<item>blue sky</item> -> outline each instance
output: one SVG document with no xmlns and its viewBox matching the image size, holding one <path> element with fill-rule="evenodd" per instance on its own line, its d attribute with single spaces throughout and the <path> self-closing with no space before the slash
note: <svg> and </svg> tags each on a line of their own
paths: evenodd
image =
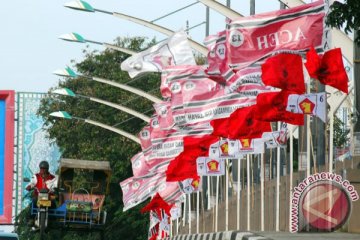
<svg viewBox="0 0 360 240">
<path fill-rule="evenodd" d="M 1 71 L 0 90 L 14 90 L 18 92 L 46 92 L 51 87 L 55 87 L 61 78 L 52 74 L 54 70 L 59 69 L 71 64 L 71 59 L 80 62 L 83 58 L 82 52 L 87 44 L 70 43 L 57 38 L 61 35 L 66 33 L 75 32 L 80 34 L 86 39 L 110 43 L 118 36 L 127 37 L 143 36 L 160 40 L 165 39 L 165 35 L 131 22 L 98 12 L 92 13 L 77 11 L 63 7 L 69 0 L 12 0 L 2 3 L 0 10 L 0 24 L 1 28 L 0 49 L 0 67 Z M 118 12 L 151 21 L 195 2 L 197 0 L 153 0 L 149 1 L 141 0 L 86 0 L 95 8 L 112 12 Z M 188 8 L 156 22 L 158 24 L 166 27 L 175 31 L 181 28 L 185 28 L 187 20 L 190 27 L 205 21 L 205 5 L 198 3 Z M 210 15 L 210 34 L 214 34 L 224 28 L 224 17 L 211 10 Z M 257 0 L 256 13 L 279 9 L 279 2 L 275 0 Z M 249 15 L 249 0 L 233 0 L 230 7 L 244 15 Z M 202 43 L 205 33 L 205 24 L 190 31 L 190 35 L 194 40 Z M 102 46 L 90 44 L 90 49 L 105 50 Z M 221 3 L 226 4 L 226 0 L 220 0 Z"/>
</svg>

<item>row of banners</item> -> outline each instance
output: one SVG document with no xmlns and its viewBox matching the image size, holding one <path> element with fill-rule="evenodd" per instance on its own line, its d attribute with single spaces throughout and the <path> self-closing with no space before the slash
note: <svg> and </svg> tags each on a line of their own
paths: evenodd
<svg viewBox="0 0 360 240">
<path fill-rule="evenodd" d="M 160 90 L 164 101 L 154 104 L 154 114 L 149 125 L 144 127 L 139 134 L 142 150 L 131 159 L 134 176 L 119 183 L 123 192 L 124 211 L 152 197 L 151 202 L 142 210 L 151 212 L 150 221 L 149 239 L 167 236 L 169 228 L 169 220 L 179 217 L 179 203 L 184 200 L 184 194 L 199 190 L 201 176 L 223 175 L 225 171 L 224 158 L 240 158 L 246 154 L 256 154 L 263 153 L 265 148 L 285 147 L 287 143 L 287 124 L 304 125 L 304 114 L 309 114 L 319 117 L 323 122 L 327 122 L 326 93 L 306 93 L 306 85 L 312 78 L 348 94 L 348 78 L 344 68 L 340 49 L 325 50 L 329 48 L 326 36 L 325 18 L 327 7 L 323 0 L 293 8 L 231 20 L 227 24 L 226 30 L 204 39 L 209 51 L 206 66 L 197 66 L 186 35 L 183 31 L 177 32 L 165 41 L 130 57 L 121 63 L 122 70 L 128 71 L 131 78 L 149 72 L 161 72 L 161 83 Z M 273 131 L 270 122 L 282 122 L 280 129 Z"/>
</svg>

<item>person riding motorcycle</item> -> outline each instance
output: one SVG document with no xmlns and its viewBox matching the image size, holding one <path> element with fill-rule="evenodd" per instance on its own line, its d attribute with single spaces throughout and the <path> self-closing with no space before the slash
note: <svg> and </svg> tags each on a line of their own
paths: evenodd
<svg viewBox="0 0 360 240">
<path fill-rule="evenodd" d="M 34 196 L 36 199 L 41 189 L 45 189 L 49 191 L 51 195 L 53 191 L 57 184 L 57 177 L 49 172 L 49 163 L 46 161 L 41 161 L 39 165 L 39 169 L 40 169 L 39 173 L 34 174 L 31 179 L 29 184 L 26 186 L 26 190 L 30 191 L 30 190 L 34 189 Z"/>
<path fill-rule="evenodd" d="M 54 190 L 57 186 L 57 176 L 50 173 L 49 170 L 49 163 L 46 161 L 41 161 L 39 165 L 39 167 L 40 171 L 32 176 L 32 177 L 29 183 L 26 187 L 27 192 L 28 191 L 35 190 L 33 191 L 32 200 L 32 206 L 37 206 L 37 202 L 39 193 L 40 190 L 45 189 L 49 192 L 49 198 L 51 201 L 51 207 L 49 208 L 56 208 Z M 34 224 L 34 220 L 32 216 L 31 218 L 31 213 L 29 212 L 28 220 L 28 224 L 29 226 L 33 226 Z"/>
</svg>

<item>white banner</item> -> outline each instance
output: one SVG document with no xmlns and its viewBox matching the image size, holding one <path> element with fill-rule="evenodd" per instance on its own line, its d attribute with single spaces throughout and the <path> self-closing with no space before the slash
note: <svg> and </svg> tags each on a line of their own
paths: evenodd
<svg viewBox="0 0 360 240">
<path fill-rule="evenodd" d="M 326 99 L 326 95 L 325 91 L 320 93 L 314 93 L 298 95 L 299 94 L 290 94 L 288 97 L 288 103 L 286 109 L 286 111 L 297 113 L 307 114 L 314 115 L 318 117 L 325 123 L 326 123 L 326 106 L 327 102 Z"/>
<path fill-rule="evenodd" d="M 188 42 L 187 35 L 184 31 L 180 31 L 175 33 L 165 41 L 159 43 L 142 52 L 133 55 L 121 63 L 121 69 L 128 72 L 130 77 L 133 78 L 138 75 L 143 73 L 150 72 L 161 72 L 166 66 L 173 65 L 196 65 L 192 50 Z"/>
<path fill-rule="evenodd" d="M 218 159 L 206 157 L 198 157 L 196 161 L 197 165 L 197 172 L 199 176 L 216 176 L 225 175 L 225 163 L 224 159 Z"/>
</svg>

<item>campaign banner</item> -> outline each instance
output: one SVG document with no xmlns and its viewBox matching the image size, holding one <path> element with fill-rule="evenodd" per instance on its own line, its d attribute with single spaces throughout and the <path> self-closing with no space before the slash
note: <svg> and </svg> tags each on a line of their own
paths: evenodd
<svg viewBox="0 0 360 240">
<path fill-rule="evenodd" d="M 267 149 L 281 147 L 283 148 L 287 146 L 288 134 L 288 128 L 287 123 L 283 122 L 280 126 L 281 126 L 279 131 L 267 132 L 263 133 L 263 134 L 262 138 L 265 139 L 265 144 Z"/>
<path fill-rule="evenodd" d="M 208 62 L 207 74 L 212 75 L 219 76 L 224 72 L 224 68 L 227 64 L 226 45 L 226 31 L 222 31 L 220 32 L 219 32 L 215 35 L 211 35 L 205 38 L 204 43 L 207 47 L 209 51 L 208 54 L 207 58 Z"/>
<path fill-rule="evenodd" d="M 238 70 L 250 65 L 255 62 L 261 61 L 276 53 L 285 52 L 295 53 L 304 55 L 312 46 L 322 52 L 325 47 L 326 41 L 324 32 L 325 26 L 325 7 L 323 1 L 315 1 L 315 2 L 301 5 L 297 7 L 244 17 L 233 20 L 229 23 L 227 31 L 227 52 L 230 66 Z"/>
<path fill-rule="evenodd" d="M 218 176 L 225 175 L 225 163 L 224 159 L 219 159 L 207 157 L 198 157 L 196 161 L 197 167 L 197 174 L 200 176 Z"/>
<path fill-rule="evenodd" d="M 151 126 L 147 125 L 140 131 L 138 135 L 140 140 L 140 144 L 143 151 L 151 146 L 151 142 L 150 127 Z"/>
<path fill-rule="evenodd" d="M 280 147 L 285 148 L 287 145 L 287 137 L 285 132 L 279 131 L 276 131 L 272 132 L 267 132 L 263 134 L 263 138 L 267 149 L 275 148 Z"/>
<path fill-rule="evenodd" d="M 236 109 L 243 107 L 247 107 L 256 104 L 256 97 L 242 97 L 241 94 L 237 93 L 224 94 L 219 90 L 218 92 L 208 93 L 202 95 L 203 99 L 202 100 L 198 98 L 193 100 L 189 100 L 188 102 L 184 103 L 185 119 L 188 124 L 192 124 L 212 120 L 216 119 L 229 117 Z"/>
<path fill-rule="evenodd" d="M 155 142 L 153 143 L 149 157 L 149 159 L 168 158 L 173 158 L 183 151 L 183 141 L 182 137 L 178 136 L 174 137 L 171 137 L 164 139 L 164 141 Z"/>
<path fill-rule="evenodd" d="M 262 80 L 262 72 L 261 67 L 248 67 L 241 69 L 235 73 L 232 70 L 229 74 L 225 76 L 226 84 L 229 92 L 236 92 L 241 93 L 245 96 L 257 96 L 260 92 L 269 91 L 273 89 L 269 86 L 265 86 Z"/>
<path fill-rule="evenodd" d="M 133 55 L 121 63 L 121 69 L 128 72 L 130 77 L 133 78 L 140 74 L 143 74 L 149 72 L 161 72 L 166 66 L 173 65 L 183 65 L 187 64 L 192 65 L 196 65 L 195 59 L 190 46 L 187 38 L 187 34 L 183 31 L 176 32 L 167 39 L 153 46 L 146 50 L 139 53 Z"/>
<path fill-rule="evenodd" d="M 264 153 L 265 149 L 264 148 L 264 140 L 260 138 L 253 139 L 245 138 L 244 139 L 234 140 L 228 140 L 228 148 L 229 154 L 233 155 L 234 156 L 241 157 L 245 154 L 259 154 Z"/>
<path fill-rule="evenodd" d="M 166 178 L 165 174 L 151 173 L 140 177 L 132 177 L 120 182 L 120 186 L 122 190 L 123 194 L 123 201 L 124 205 L 123 212 L 143 202 L 150 197 L 155 195 L 157 193 L 168 203 L 172 203 L 183 200 L 182 193 L 177 182 L 166 182 Z"/>
<path fill-rule="evenodd" d="M 168 158 L 162 159 L 164 158 L 154 159 L 149 159 L 148 157 L 149 153 L 145 152 L 139 152 L 131 158 L 132 169 L 134 178 L 135 177 L 139 177 L 148 174 L 152 172 L 162 173 L 166 171 L 167 167 L 172 159 L 173 158 Z"/>
<path fill-rule="evenodd" d="M 302 94 L 301 95 L 297 94 L 290 94 L 288 97 L 288 101 L 287 105 L 286 110 L 287 111 L 295 113 L 309 114 L 312 115 L 319 117 L 324 123 L 326 123 L 327 115 L 327 111 L 326 107 L 327 103 L 326 99 L 326 95 L 325 91 L 320 93 L 316 93 Z"/>
<path fill-rule="evenodd" d="M 175 125 L 179 126 L 187 124 L 185 117 L 184 103 L 192 100 L 197 98 L 198 95 L 201 100 L 201 96 L 208 93 L 211 97 L 215 91 L 218 95 L 220 90 L 226 87 L 223 85 L 219 84 L 211 79 L 209 77 L 205 72 L 204 66 L 191 66 L 186 69 L 180 68 L 171 68 L 171 74 L 168 74 L 166 78 L 164 77 L 162 81 L 162 85 L 163 87 L 162 91 L 167 92 L 164 86 L 167 84 L 169 90 L 171 101 L 171 114 L 175 123 Z M 222 90 L 222 94 L 226 94 L 226 91 Z M 170 75 L 175 73 L 175 76 Z"/>
<path fill-rule="evenodd" d="M 183 193 L 184 192 L 186 194 L 191 194 L 191 193 L 200 191 L 201 187 L 201 178 L 199 177 L 195 178 L 190 178 L 180 181 L 179 182 L 179 186 Z"/>
<path fill-rule="evenodd" d="M 185 80 L 189 78 L 189 77 L 193 75 L 197 75 L 196 73 L 202 70 L 202 71 L 204 75 L 204 67 L 195 65 L 181 65 L 177 66 L 169 66 L 165 68 L 164 69 L 161 74 L 161 79 L 160 92 L 164 99 L 168 99 L 172 97 L 172 94 L 176 93 L 176 92 L 181 90 L 179 85 L 173 85 L 173 83 L 178 81 L 179 80 Z"/>
<path fill-rule="evenodd" d="M 181 209 L 181 205 L 179 203 L 178 201 L 177 204 L 176 202 L 170 210 L 171 220 L 175 220 L 181 217 L 182 215 Z"/>
<path fill-rule="evenodd" d="M 179 155 L 184 149 L 183 145 L 183 141 L 184 137 L 192 137 L 190 136 L 199 137 L 204 136 L 210 134 L 212 131 L 212 127 L 207 124 L 203 125 L 200 125 L 185 127 L 181 129 L 174 129 L 168 132 L 168 135 L 161 137 L 151 139 L 152 143 L 151 150 L 149 154 L 149 160 L 163 158 L 173 158 Z"/>
<path fill-rule="evenodd" d="M 153 106 L 157 115 L 160 129 L 163 130 L 169 130 L 174 127 L 175 123 L 172 112 L 171 106 L 171 102 L 169 101 L 164 101 L 162 102 L 153 104 Z"/>
<path fill-rule="evenodd" d="M 229 148 L 228 141 L 227 139 L 225 140 L 221 140 L 215 143 L 210 145 L 209 150 L 209 157 L 218 159 L 222 158 L 226 159 L 227 158 L 232 158 L 237 156 L 229 154 Z"/>
</svg>

